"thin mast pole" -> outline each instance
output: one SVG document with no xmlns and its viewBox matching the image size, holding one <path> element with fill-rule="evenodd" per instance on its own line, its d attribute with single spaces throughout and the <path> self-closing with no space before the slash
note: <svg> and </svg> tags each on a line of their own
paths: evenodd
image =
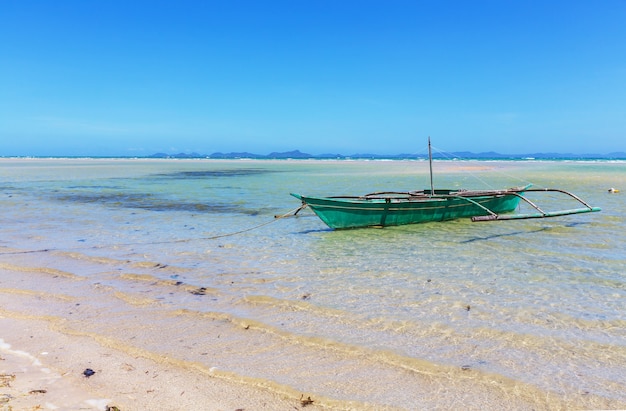
<svg viewBox="0 0 626 411">
<path fill-rule="evenodd" d="M 428 146 L 429 158 L 430 176 L 431 196 L 434 195 L 433 175 L 432 166 L 432 151 L 431 146 L 430 135 L 428 138 Z"/>
</svg>

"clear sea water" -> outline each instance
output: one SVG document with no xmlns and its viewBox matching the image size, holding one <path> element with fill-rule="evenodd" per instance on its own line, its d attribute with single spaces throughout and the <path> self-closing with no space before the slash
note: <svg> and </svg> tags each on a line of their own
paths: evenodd
<svg viewBox="0 0 626 411">
<path fill-rule="evenodd" d="M 603 212 L 548 219 L 479 223 L 464 220 L 378 229 L 330 230 L 308 209 L 294 217 L 275 219 L 300 205 L 290 192 L 312 195 L 362 194 L 382 190 L 409 190 L 429 188 L 427 161 L 315 161 L 80 159 L 0 159 L 0 296 L 4 315 L 48 316 L 58 329 L 104 341 L 113 348 L 134 352 L 179 367 L 199 369 L 214 377 L 238 380 L 295 396 L 302 394 L 332 408 L 471 409 L 507 407 L 545 409 L 626 408 L 626 162 L 526 161 L 435 161 L 435 188 L 503 188 L 531 184 L 570 190 Z M 564 197 L 542 194 L 529 197 L 548 210 L 577 206 Z M 621 193 L 609 194 L 609 187 L 621 188 Z"/>
</svg>

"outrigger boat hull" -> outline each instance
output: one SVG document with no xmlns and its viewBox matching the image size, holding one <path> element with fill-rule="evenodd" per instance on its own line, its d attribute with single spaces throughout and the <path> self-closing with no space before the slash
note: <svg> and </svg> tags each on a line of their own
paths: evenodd
<svg viewBox="0 0 626 411">
<path fill-rule="evenodd" d="M 524 188 L 484 192 L 460 192 L 448 190 L 435 190 L 434 195 L 430 195 L 430 190 L 407 193 L 375 193 L 360 197 L 313 197 L 296 194 L 290 194 L 299 199 L 307 206 L 325 223 L 333 229 L 355 228 L 376 226 L 380 227 L 442 221 L 496 214 L 507 213 L 515 210 L 521 199 Z"/>
<path fill-rule="evenodd" d="M 302 208 L 308 207 L 325 223 L 332 229 L 343 229 L 369 227 L 380 227 L 444 221 L 470 217 L 474 222 L 543 218 L 602 211 L 599 207 L 592 207 L 573 194 L 559 189 L 532 189 L 528 186 L 503 190 L 469 191 L 435 190 L 427 190 L 408 192 L 383 192 L 368 194 L 364 196 L 314 197 L 292 193 L 291 195 L 302 201 Z M 556 192 L 564 194 L 581 203 L 585 207 L 549 212 L 544 211 L 523 195 L 530 192 Z M 538 212 L 525 214 L 507 214 L 514 211 L 522 200 Z"/>
</svg>

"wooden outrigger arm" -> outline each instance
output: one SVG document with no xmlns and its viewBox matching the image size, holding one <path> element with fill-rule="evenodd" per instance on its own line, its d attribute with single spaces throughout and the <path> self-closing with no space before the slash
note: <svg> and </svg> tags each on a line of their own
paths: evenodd
<svg viewBox="0 0 626 411">
<path fill-rule="evenodd" d="M 584 206 L 583 208 L 571 209 L 548 212 L 544 211 L 531 201 L 520 194 L 513 191 L 507 194 L 515 195 L 524 201 L 539 212 L 538 213 L 516 214 L 499 215 L 485 208 L 489 215 L 472 217 L 472 222 L 510 220 L 544 218 L 554 217 L 592 212 L 598 212 L 602 209 L 598 207 L 593 207 L 574 194 L 564 190 L 546 188 L 544 189 L 526 189 L 525 192 L 556 192 L 565 194 L 576 200 Z"/>
</svg>

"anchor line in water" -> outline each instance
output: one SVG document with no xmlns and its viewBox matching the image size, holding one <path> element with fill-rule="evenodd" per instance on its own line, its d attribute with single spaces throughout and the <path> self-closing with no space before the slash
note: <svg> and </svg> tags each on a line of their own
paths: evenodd
<svg viewBox="0 0 626 411">
<path fill-rule="evenodd" d="M 7 252 L 0 253 L 0 255 L 12 255 L 23 254 L 36 253 L 40 253 L 52 251 L 55 251 L 55 249 L 41 249 L 39 250 L 27 250 L 23 251 Z"/>
<path fill-rule="evenodd" d="M 120 243 L 108 245 L 86 247 L 82 247 L 59 249 L 49 248 L 37 250 L 32 250 L 9 252 L 0 253 L 0 255 L 26 254 L 29 253 L 40 253 L 54 251 L 69 251 L 105 248 L 119 246 L 146 245 L 167 244 L 180 243 L 203 240 L 212 240 L 236 235 L 251 231 L 268 225 L 278 220 L 292 216 L 295 216 L 308 205 L 302 205 L 286 213 L 279 215 L 275 215 L 273 219 L 258 225 L 234 232 L 208 237 L 192 238 L 175 240 L 151 242 L 124 243 Z"/>
<path fill-rule="evenodd" d="M 288 212 L 281 215 L 275 215 L 273 220 L 268 221 L 264 223 L 242 230 L 230 233 L 209 237 L 194 239 L 179 240 L 175 242 L 181 242 L 199 240 L 208 240 L 221 238 L 235 235 L 251 231 L 262 227 L 270 224 L 280 219 L 289 217 L 290 215 L 296 216 L 299 211 L 306 207 L 306 205 L 302 205 Z M 148 244 L 153 244 L 152 242 Z"/>
</svg>

